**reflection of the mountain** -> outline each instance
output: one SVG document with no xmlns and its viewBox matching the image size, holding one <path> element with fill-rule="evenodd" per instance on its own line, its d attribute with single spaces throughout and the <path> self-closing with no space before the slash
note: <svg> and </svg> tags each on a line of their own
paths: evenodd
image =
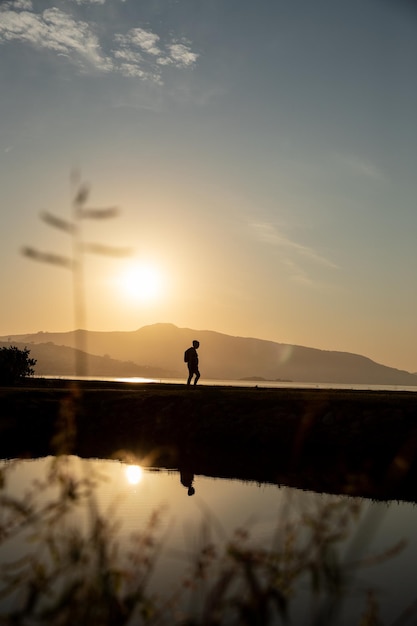
<svg viewBox="0 0 417 626">
<path fill-rule="evenodd" d="M 197 461 L 194 469 L 196 474 L 217 478 L 235 479 L 260 483 L 273 484 L 322 493 L 346 495 L 357 497 L 371 498 L 377 500 L 399 500 L 417 503 L 417 486 L 408 484 L 401 484 L 385 489 L 383 484 L 373 485 L 369 477 L 365 474 L 349 475 L 340 477 L 329 468 L 328 472 L 324 469 L 318 470 L 311 468 L 299 471 L 275 471 L 272 466 L 269 470 L 264 466 L 260 469 L 250 462 L 244 467 L 231 463 L 227 465 L 214 461 L 206 464 Z"/>
<path fill-rule="evenodd" d="M 233 479 L 264 484 L 271 484 L 324 493 L 370 498 L 377 500 L 400 500 L 417 503 L 417 486 L 412 484 L 410 480 L 396 483 L 392 481 L 388 482 L 389 475 L 377 481 L 371 472 L 346 470 L 344 473 L 340 467 L 328 466 L 323 462 L 315 466 L 301 463 L 298 468 L 286 468 L 279 459 L 267 456 L 240 453 L 237 449 L 230 454 L 212 453 L 198 448 L 192 449 L 188 447 L 185 455 L 178 449 L 175 454 L 169 454 L 155 455 L 153 465 L 165 469 L 180 470 L 180 482 L 189 489 L 189 496 L 194 494 L 194 477 L 198 475 L 214 478 Z"/>
</svg>

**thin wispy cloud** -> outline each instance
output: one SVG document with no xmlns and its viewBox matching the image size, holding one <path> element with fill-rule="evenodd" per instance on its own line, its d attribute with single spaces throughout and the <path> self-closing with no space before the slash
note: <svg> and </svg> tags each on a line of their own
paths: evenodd
<svg viewBox="0 0 417 626">
<path fill-rule="evenodd" d="M 382 170 L 372 161 L 366 158 L 353 155 L 337 154 L 332 156 L 332 161 L 336 157 L 343 168 L 348 170 L 353 174 L 370 180 L 375 182 L 379 181 L 380 182 L 385 180 L 386 178 Z"/>
<path fill-rule="evenodd" d="M 337 269 L 337 265 L 311 248 L 298 243 L 279 232 L 273 224 L 264 222 L 257 222 L 252 224 L 252 227 L 258 239 L 274 246 L 294 255 L 299 258 L 303 258 L 307 259 L 311 262 L 333 269 Z"/>
<path fill-rule="evenodd" d="M 294 261 L 286 256 L 285 255 L 282 261 L 287 270 L 288 274 L 294 282 L 310 287 L 317 286 L 317 282 L 313 280 L 303 268 Z"/>
<path fill-rule="evenodd" d="M 252 222 L 250 225 L 253 232 L 258 240 L 272 246 L 278 251 L 279 255 L 280 261 L 287 271 L 289 278 L 293 281 L 308 287 L 324 287 L 324 284 L 313 277 L 313 266 L 319 266 L 333 270 L 339 268 L 336 264 L 322 255 L 312 248 L 301 244 L 291 239 L 276 228 L 276 226 L 268 222 Z"/>
<path fill-rule="evenodd" d="M 162 84 L 162 72 L 165 67 L 180 68 L 189 68 L 195 65 L 199 54 L 192 51 L 190 42 L 183 39 L 173 38 L 163 41 L 159 35 L 151 30 L 140 27 L 131 28 L 126 33 L 114 32 L 105 33 L 106 40 L 111 42 L 110 49 L 106 49 L 99 37 L 98 30 L 93 22 L 78 19 L 69 13 L 53 6 L 38 13 L 33 8 L 32 0 L 18 0 L 3 4 L 0 10 L 0 45 L 6 45 L 12 42 L 31 46 L 39 51 L 47 51 L 59 57 L 65 57 L 84 71 L 109 72 L 120 73 L 127 77 L 151 80 Z M 104 0 L 73 0 L 74 4 L 104 4 Z"/>
</svg>

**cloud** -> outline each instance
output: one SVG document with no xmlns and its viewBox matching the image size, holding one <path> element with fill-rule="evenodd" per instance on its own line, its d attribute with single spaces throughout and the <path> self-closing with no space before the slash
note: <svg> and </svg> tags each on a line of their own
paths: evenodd
<svg viewBox="0 0 417 626">
<path fill-rule="evenodd" d="M 348 169 L 354 174 L 371 180 L 372 181 L 381 181 L 385 180 L 385 176 L 381 169 L 376 166 L 370 159 L 365 158 L 354 155 L 335 154 L 336 158 L 338 158 L 342 166 Z"/>
<path fill-rule="evenodd" d="M 106 53 L 96 33 L 95 25 L 85 21 L 75 19 L 71 14 L 55 7 L 49 8 L 39 13 L 33 12 L 31 0 L 18 0 L 3 4 L 0 10 L 0 44 L 4 45 L 13 42 L 29 45 L 39 50 L 47 50 L 59 56 L 63 56 L 75 63 L 85 71 L 93 69 L 100 72 L 116 72 L 128 77 L 133 77 L 150 80 L 162 84 L 162 71 L 164 67 L 183 68 L 190 68 L 197 62 L 198 54 L 192 51 L 188 41 L 173 39 L 163 42 L 158 34 L 149 29 L 138 27 L 130 29 L 125 33 L 106 32 L 105 37 L 114 44 Z M 74 0 L 74 4 L 104 4 L 104 0 Z"/>
<path fill-rule="evenodd" d="M 257 239 L 273 246 L 279 250 L 281 254 L 281 261 L 287 268 L 292 279 L 303 284 L 311 286 L 316 283 L 310 277 L 308 273 L 302 266 L 303 261 L 309 261 L 309 267 L 313 264 L 332 269 L 338 269 L 337 265 L 311 248 L 298 243 L 292 240 L 277 230 L 273 224 L 266 222 L 253 222 L 251 225 Z"/>
<path fill-rule="evenodd" d="M 289 252 L 295 253 L 299 257 L 303 257 L 317 264 L 331 268 L 338 268 L 335 264 L 319 254 L 313 249 L 293 241 L 278 231 L 272 224 L 263 222 L 252 223 L 252 226 L 260 240 L 264 241 Z"/>
<path fill-rule="evenodd" d="M 32 4 L 32 0 L 15 0 L 14 3 L 10 3 L 12 7 L 16 9 L 27 10 L 32 10 L 33 6 Z"/>
<path fill-rule="evenodd" d="M 303 285 L 311 287 L 316 285 L 315 281 L 311 279 L 305 270 L 292 260 L 288 258 L 283 258 L 283 263 L 287 269 L 288 273 L 292 280 Z"/>
<path fill-rule="evenodd" d="M 198 55 L 190 50 L 188 46 L 182 43 L 175 43 L 168 46 L 172 60 L 179 66 L 185 67 L 192 65 L 197 61 Z"/>
<path fill-rule="evenodd" d="M 78 5 L 89 4 L 94 4 L 101 5 L 105 4 L 106 0 L 74 0 Z"/>
<path fill-rule="evenodd" d="M 113 68 L 112 60 L 102 54 L 97 36 L 92 31 L 87 23 L 82 21 L 75 21 L 71 16 L 57 8 L 49 8 L 38 15 L 27 10 L 19 12 L 7 10 L 0 12 L 0 43 L 15 41 L 31 45 L 39 49 L 46 49 L 88 64 L 103 71 L 108 71 Z"/>
<path fill-rule="evenodd" d="M 138 48 L 151 55 L 156 56 L 161 55 L 161 51 L 156 44 L 160 38 L 159 36 L 151 31 L 147 31 L 141 28 L 133 28 L 126 35 L 118 34 L 115 37 L 115 41 L 123 47 L 128 47 L 132 46 Z"/>
<path fill-rule="evenodd" d="M 132 28 L 125 34 L 116 34 L 114 38 L 117 47 L 112 51 L 114 58 L 120 61 L 119 69 L 124 74 L 127 66 L 130 71 L 140 71 L 144 77 L 161 82 L 161 67 L 168 66 L 179 68 L 193 67 L 198 58 L 198 54 L 192 51 L 188 42 L 172 41 L 164 44 L 156 33 L 142 28 Z"/>
</svg>

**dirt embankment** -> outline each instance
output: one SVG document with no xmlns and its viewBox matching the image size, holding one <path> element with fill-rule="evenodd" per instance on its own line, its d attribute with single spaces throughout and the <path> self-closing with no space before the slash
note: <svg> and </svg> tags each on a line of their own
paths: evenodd
<svg viewBox="0 0 417 626">
<path fill-rule="evenodd" d="M 303 488 L 379 498 L 417 499 L 417 396 L 410 392 L 270 389 L 203 386 L 190 389 L 181 385 L 110 383 L 101 382 L 72 384 L 61 381 L 31 380 L 22 388 L 0 388 L 0 453 L 1 457 L 40 456 L 63 451 L 85 457 L 118 458 L 172 468 L 189 467 L 194 473 L 284 484 Z"/>
</svg>

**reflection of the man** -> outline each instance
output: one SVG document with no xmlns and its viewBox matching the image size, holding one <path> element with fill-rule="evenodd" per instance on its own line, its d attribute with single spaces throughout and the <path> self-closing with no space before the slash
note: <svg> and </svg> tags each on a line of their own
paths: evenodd
<svg viewBox="0 0 417 626">
<path fill-rule="evenodd" d="M 195 491 L 194 487 L 192 486 L 194 479 L 194 473 L 192 472 L 188 469 L 183 468 L 181 469 L 180 470 L 180 481 L 182 485 L 188 489 L 188 495 L 190 496 L 194 495 Z"/>
</svg>

